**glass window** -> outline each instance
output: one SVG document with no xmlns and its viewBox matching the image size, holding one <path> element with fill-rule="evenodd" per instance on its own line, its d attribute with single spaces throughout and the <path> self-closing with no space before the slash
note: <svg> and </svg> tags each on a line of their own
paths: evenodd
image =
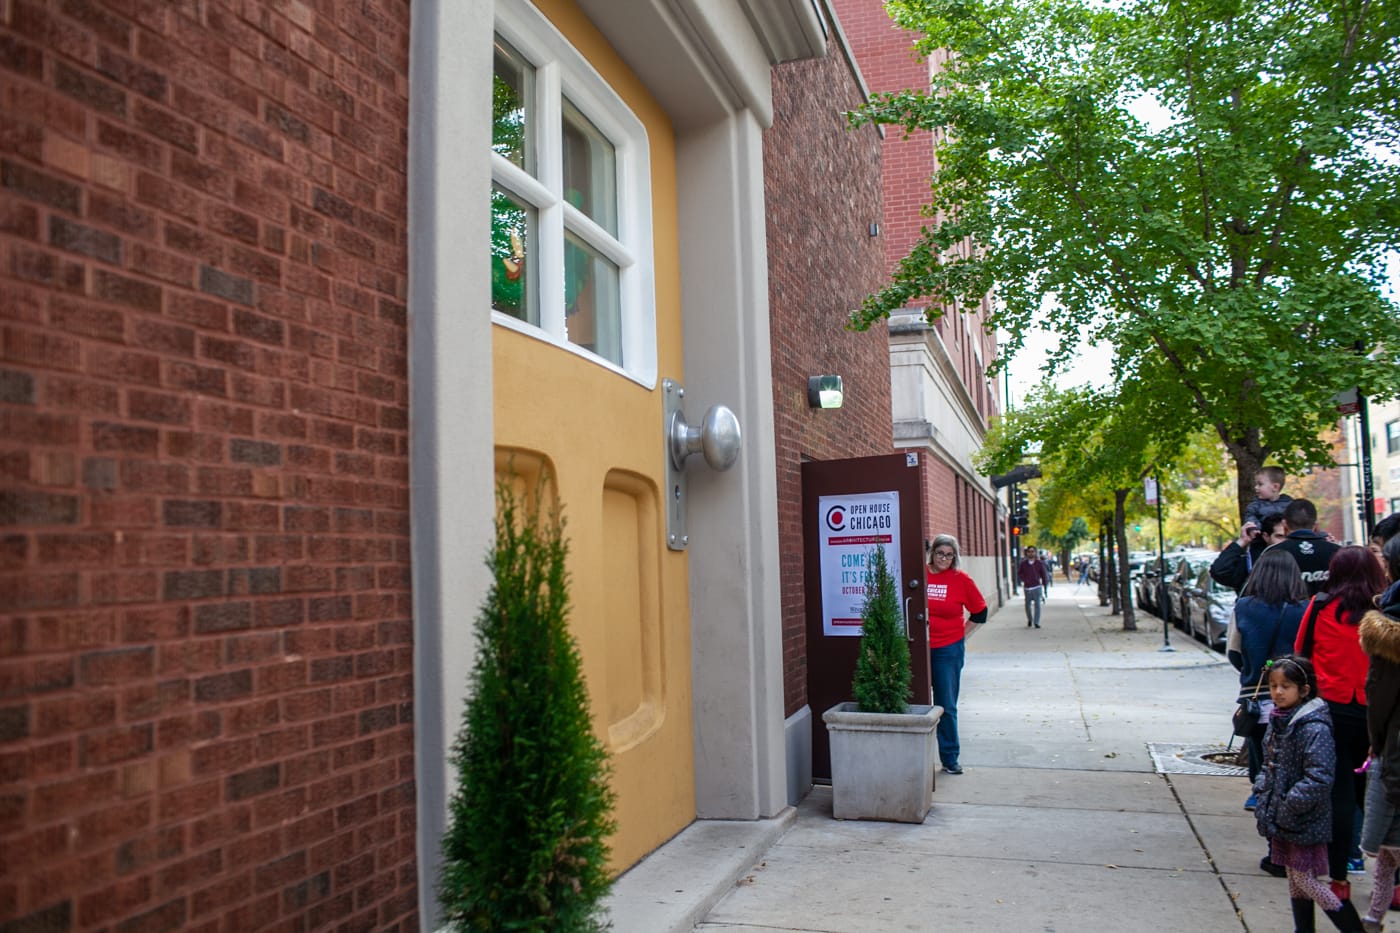
<svg viewBox="0 0 1400 933">
<path fill-rule="evenodd" d="M 619 322 L 620 316 L 618 280 L 619 276 L 617 267 L 572 234 L 566 234 L 565 277 L 565 308 L 567 333 L 570 341 L 615 362 L 621 362 L 622 352 Z"/>
<path fill-rule="evenodd" d="M 1390 455 L 1400 453 L 1400 420 L 1395 420 L 1387 423 L 1385 427 L 1387 446 L 1387 453 Z"/>
<path fill-rule="evenodd" d="M 528 143 L 533 135 L 529 126 L 534 72 L 517 51 L 498 36 L 495 42 L 493 96 L 493 120 L 492 147 L 495 152 L 528 172 L 534 172 L 534 159 Z"/>
<path fill-rule="evenodd" d="M 616 209 L 616 164 L 614 147 L 566 97 L 563 112 L 563 159 L 565 199 L 609 233 L 617 236 Z"/>
<path fill-rule="evenodd" d="M 492 306 L 497 323 L 527 325 L 533 335 L 588 354 L 646 384 L 653 385 L 656 377 L 654 301 L 651 266 L 650 167 L 645 128 L 587 61 L 531 5 L 504 0 L 498 3 L 494 72 L 491 230 Z"/>
<path fill-rule="evenodd" d="M 491 210 L 491 262 L 492 308 L 528 323 L 539 325 L 538 309 L 534 299 L 535 287 L 531 284 L 534 276 L 533 264 L 526 262 L 526 244 L 535 241 L 536 212 L 499 188 L 493 188 Z"/>
</svg>

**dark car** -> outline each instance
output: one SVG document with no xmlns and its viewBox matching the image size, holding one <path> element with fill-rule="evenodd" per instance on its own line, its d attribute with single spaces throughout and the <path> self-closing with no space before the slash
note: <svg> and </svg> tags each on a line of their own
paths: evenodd
<svg viewBox="0 0 1400 933">
<path fill-rule="evenodd" d="M 1228 626 L 1232 617 L 1236 595 L 1234 590 L 1217 582 L 1209 576 L 1208 564 L 1198 575 L 1194 582 L 1184 589 L 1184 598 L 1182 628 L 1194 637 L 1219 650 L 1224 649 Z"/>
<path fill-rule="evenodd" d="M 1134 585 L 1137 607 L 1147 612 L 1158 613 L 1159 591 L 1161 580 L 1161 561 L 1155 558 L 1144 563 L 1140 571 L 1136 576 Z"/>
<path fill-rule="evenodd" d="M 1208 568 L 1216 556 L 1213 552 L 1191 551 L 1170 553 L 1167 558 L 1169 568 L 1159 602 L 1158 615 L 1166 619 L 1185 631 L 1187 618 L 1186 591 L 1196 583 L 1202 571 Z"/>
</svg>

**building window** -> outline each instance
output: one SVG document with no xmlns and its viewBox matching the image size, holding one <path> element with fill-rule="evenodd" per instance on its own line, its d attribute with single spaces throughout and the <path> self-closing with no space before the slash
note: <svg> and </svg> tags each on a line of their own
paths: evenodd
<svg viewBox="0 0 1400 933">
<path fill-rule="evenodd" d="M 492 312 L 496 322 L 574 351 L 651 387 L 656 381 L 656 358 L 648 143 L 643 125 L 599 74 L 540 13 L 522 0 L 497 3 L 493 90 L 491 238 Z"/>
<path fill-rule="evenodd" d="M 1385 427 L 1387 450 L 1388 455 L 1393 455 L 1400 452 L 1400 419 L 1387 422 Z"/>
</svg>

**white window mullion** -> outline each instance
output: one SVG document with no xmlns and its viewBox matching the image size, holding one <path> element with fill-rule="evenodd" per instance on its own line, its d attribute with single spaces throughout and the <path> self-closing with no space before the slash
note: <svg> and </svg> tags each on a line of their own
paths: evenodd
<svg viewBox="0 0 1400 933">
<path fill-rule="evenodd" d="M 539 214 L 540 241 L 539 254 L 540 323 L 543 330 L 557 339 L 563 339 L 566 334 L 564 307 L 565 282 L 564 221 L 563 197 L 561 76 L 558 65 L 551 62 L 538 67 L 536 74 L 537 150 L 538 180 L 551 197 L 550 207 L 541 207 Z"/>
<path fill-rule="evenodd" d="M 494 181 L 541 211 L 557 204 L 558 198 L 537 179 L 497 153 L 492 153 L 492 175 Z"/>
<path fill-rule="evenodd" d="M 567 202 L 563 202 L 565 227 L 586 241 L 617 266 L 622 267 L 630 266 L 636 261 L 631 251 L 585 214 Z"/>
</svg>

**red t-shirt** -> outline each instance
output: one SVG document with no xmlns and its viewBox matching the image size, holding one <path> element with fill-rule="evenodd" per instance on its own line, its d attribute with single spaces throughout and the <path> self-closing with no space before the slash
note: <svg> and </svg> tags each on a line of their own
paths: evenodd
<svg viewBox="0 0 1400 933">
<path fill-rule="evenodd" d="M 960 570 L 950 569 L 935 573 L 926 567 L 926 587 L 929 618 L 929 648 L 936 648 L 945 646 L 961 640 L 964 636 L 967 614 L 977 613 L 987 608 L 985 600 L 971 577 Z"/>
<path fill-rule="evenodd" d="M 1369 658 L 1359 645 L 1359 626 L 1338 621 L 1338 602 L 1329 600 L 1318 612 L 1313 622 L 1313 647 L 1311 658 L 1316 671 L 1319 695 L 1325 700 L 1343 704 L 1354 702 L 1366 705 L 1365 683 L 1369 666 Z M 1295 651 L 1301 653 L 1308 624 L 1305 611 L 1305 620 L 1295 639 Z"/>
</svg>

